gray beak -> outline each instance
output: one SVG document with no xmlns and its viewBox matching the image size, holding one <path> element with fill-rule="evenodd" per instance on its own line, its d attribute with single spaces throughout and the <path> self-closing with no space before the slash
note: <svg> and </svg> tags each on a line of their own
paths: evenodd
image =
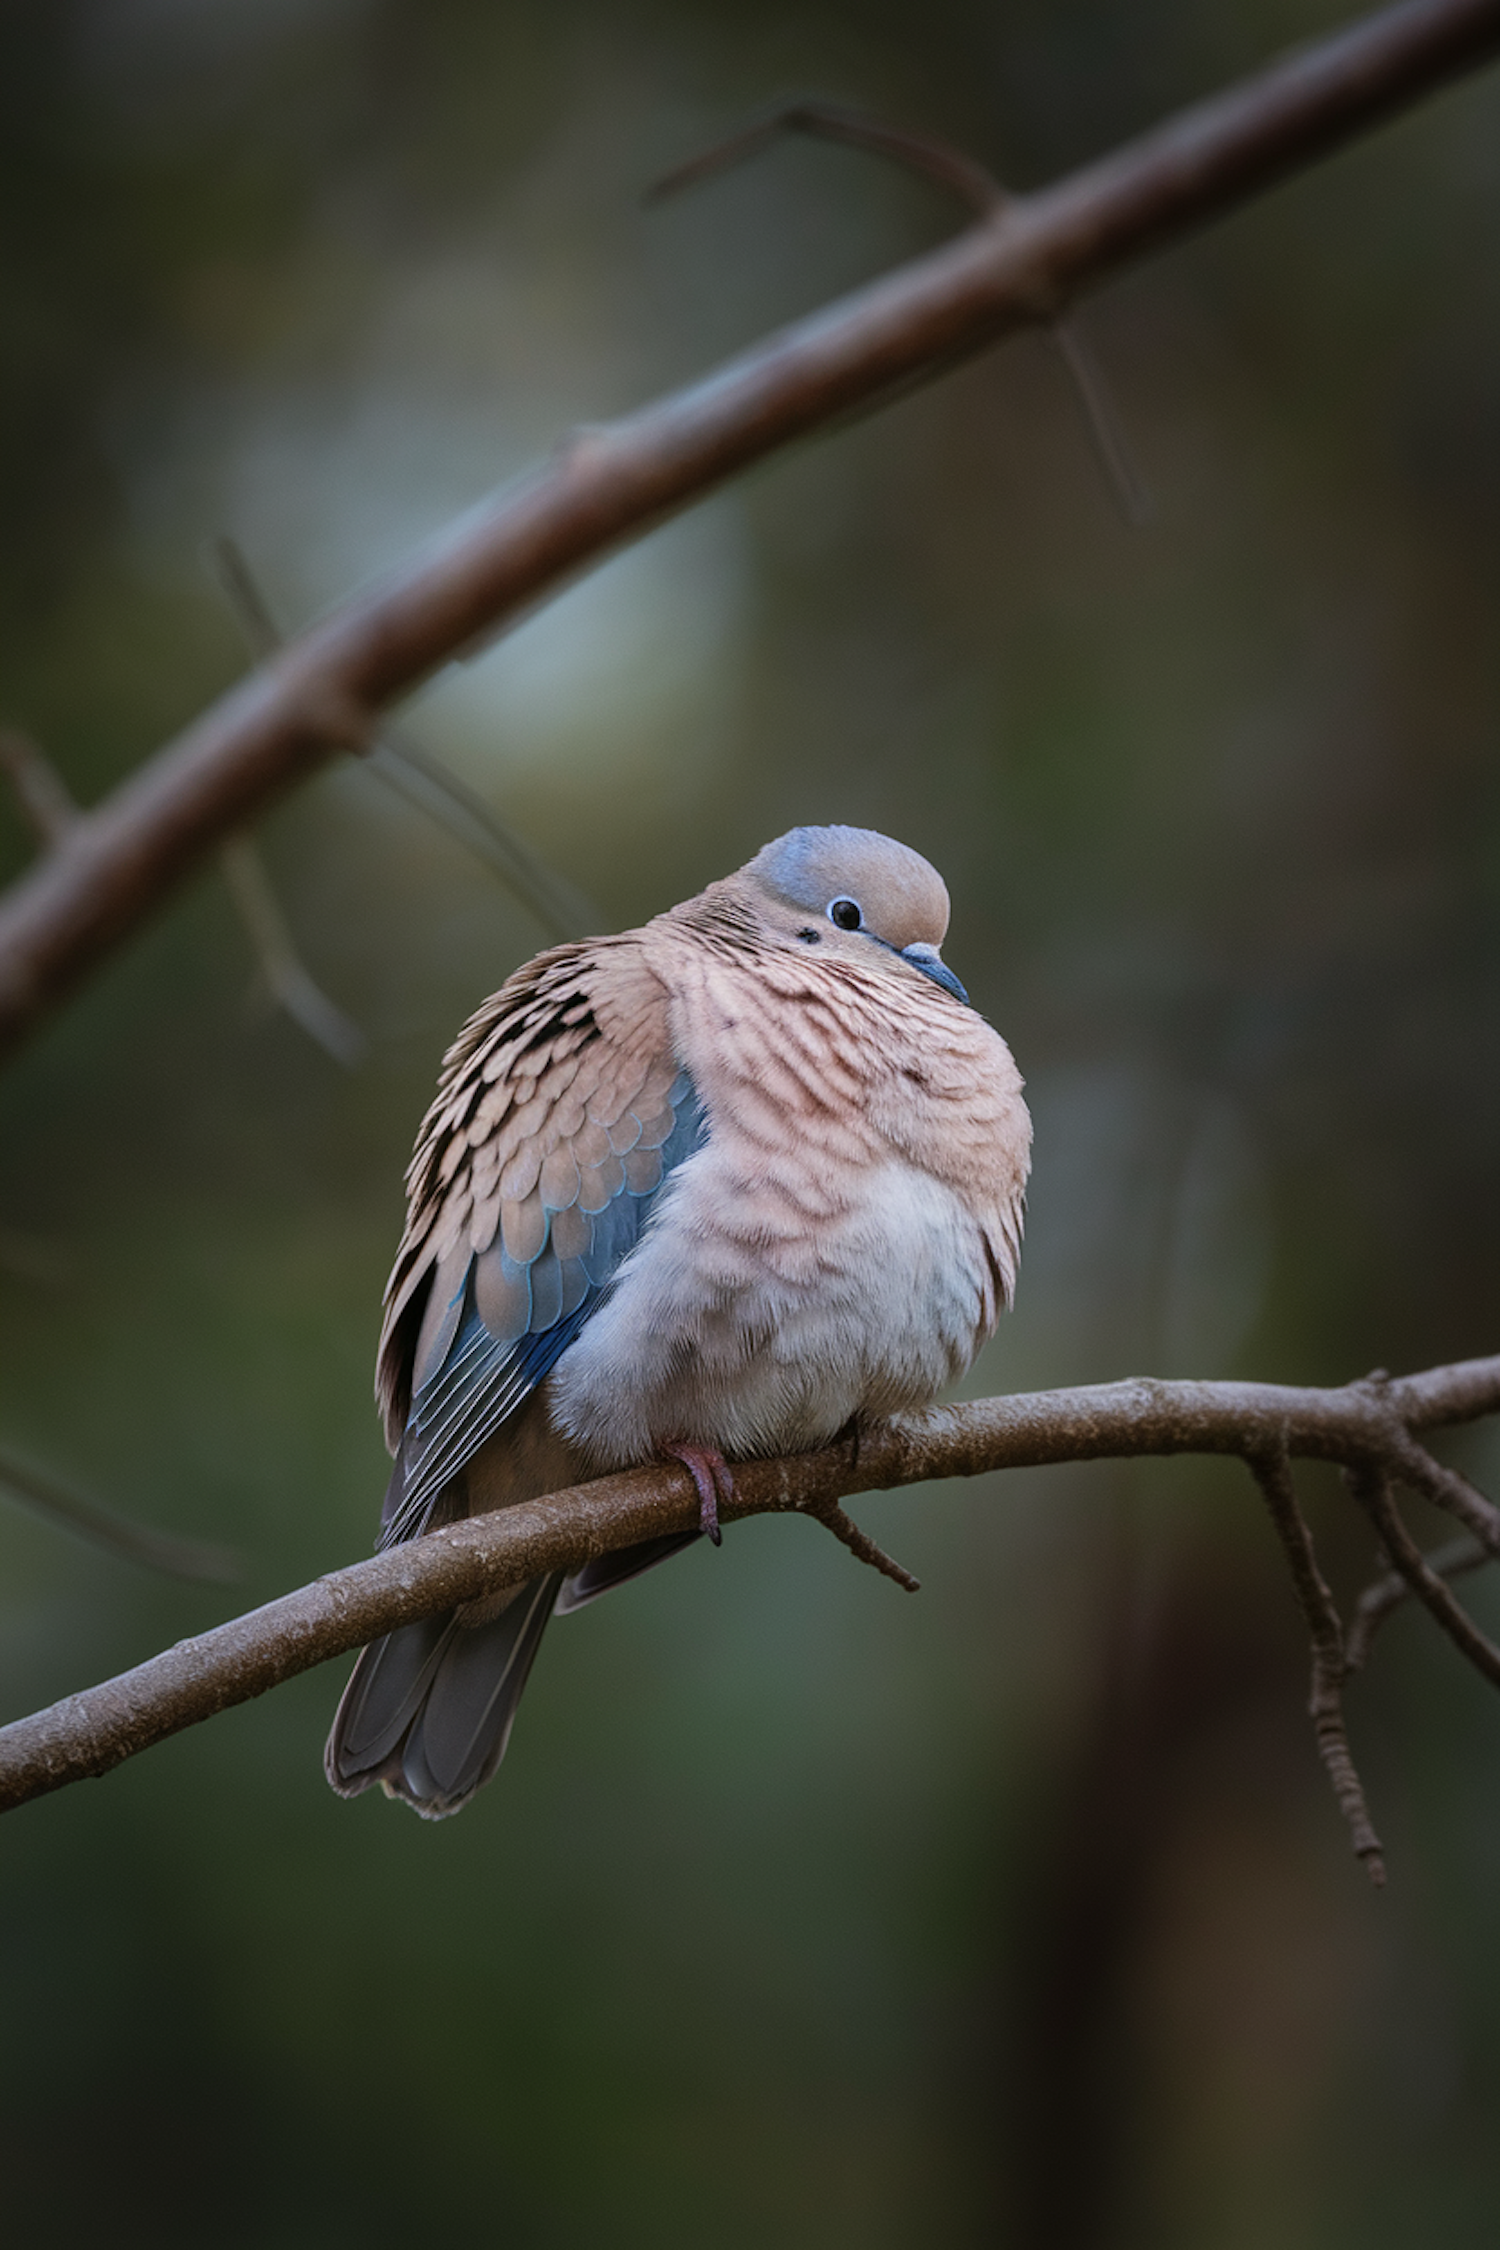
<svg viewBox="0 0 1500 2250">
<path fill-rule="evenodd" d="M 901 950 L 901 957 L 962 1003 L 968 1005 L 968 994 L 956 975 L 943 963 L 938 948 L 920 943 L 915 943 Z"/>
</svg>

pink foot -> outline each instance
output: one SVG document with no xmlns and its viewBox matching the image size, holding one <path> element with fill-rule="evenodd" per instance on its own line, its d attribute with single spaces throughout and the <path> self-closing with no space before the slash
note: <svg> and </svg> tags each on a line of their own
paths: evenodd
<svg viewBox="0 0 1500 2250">
<path fill-rule="evenodd" d="M 734 1484 L 732 1474 L 723 1456 L 717 1449 L 692 1445 L 684 1441 L 666 1441 L 658 1448 L 662 1455 L 680 1462 L 691 1476 L 699 1498 L 700 1528 L 717 1547 L 723 1541 L 718 1512 L 719 1501 L 729 1504 L 734 1498 Z"/>
</svg>

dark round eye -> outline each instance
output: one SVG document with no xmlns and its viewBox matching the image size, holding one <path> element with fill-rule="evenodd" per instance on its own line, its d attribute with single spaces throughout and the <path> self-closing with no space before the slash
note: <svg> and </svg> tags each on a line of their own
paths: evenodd
<svg viewBox="0 0 1500 2250">
<path fill-rule="evenodd" d="M 829 919 L 839 928 L 850 931 L 860 929 L 863 919 L 861 909 L 856 901 L 846 896 L 833 900 L 827 910 Z"/>
</svg>

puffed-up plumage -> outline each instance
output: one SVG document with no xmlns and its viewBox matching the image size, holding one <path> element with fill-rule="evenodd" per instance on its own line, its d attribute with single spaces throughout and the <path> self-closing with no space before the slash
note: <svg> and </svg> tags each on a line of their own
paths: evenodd
<svg viewBox="0 0 1500 2250">
<path fill-rule="evenodd" d="M 732 875 L 637 930 L 547 951 L 516 972 L 472 1017 L 449 1052 L 408 1173 L 409 1218 L 387 1293 L 376 1386 L 395 1463 L 383 1513 L 382 1546 L 683 1447 L 710 1459 L 782 1454 L 825 1444 L 852 1420 L 925 1405 L 967 1368 L 1014 1292 L 1031 1131 L 1014 1061 L 940 957 L 950 909 L 942 879 L 915 851 L 867 829 L 794 829 Z M 456 1812 L 497 1768 L 545 1623 L 692 1543 L 694 1532 L 628 1550 L 388 1635 L 360 1655 L 328 1740 L 328 1780 L 347 1796 L 378 1782 L 428 1818 Z"/>
</svg>

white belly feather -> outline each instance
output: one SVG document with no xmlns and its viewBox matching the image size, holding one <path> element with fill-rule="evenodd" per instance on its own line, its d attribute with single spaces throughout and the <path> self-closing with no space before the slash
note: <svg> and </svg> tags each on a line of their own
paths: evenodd
<svg viewBox="0 0 1500 2250">
<path fill-rule="evenodd" d="M 952 1190 L 896 1157 L 867 1166 L 815 1217 L 735 1178 L 727 1154 L 710 1143 L 686 1161 L 666 1186 L 643 1239 L 622 1266 L 613 1291 L 560 1362 L 547 1387 L 553 1419 L 604 1467 L 642 1460 L 671 1438 L 717 1447 L 731 1457 L 800 1450 L 828 1441 L 859 1411 L 878 1415 L 926 1403 L 968 1365 L 991 1320 L 984 1245 L 978 1225 Z"/>
</svg>

